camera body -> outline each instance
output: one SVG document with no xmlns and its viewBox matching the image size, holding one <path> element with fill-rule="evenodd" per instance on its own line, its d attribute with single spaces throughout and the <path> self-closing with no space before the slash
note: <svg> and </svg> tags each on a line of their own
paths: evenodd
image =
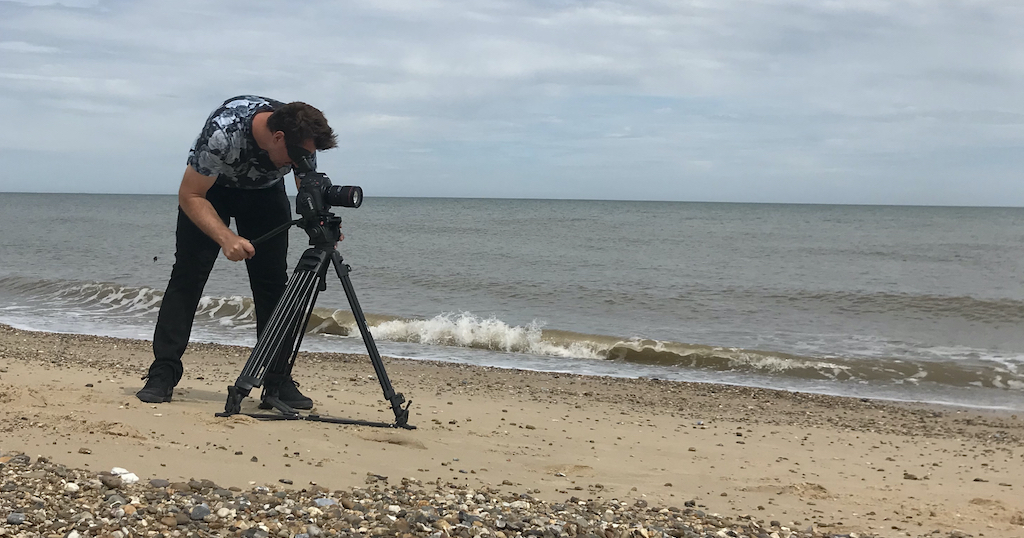
<svg viewBox="0 0 1024 538">
<path fill-rule="evenodd" d="M 299 180 L 298 193 L 296 199 L 296 211 L 301 217 L 301 225 L 310 237 L 310 245 L 332 246 L 339 241 L 341 220 L 329 210 L 334 206 L 358 208 L 362 201 L 362 189 L 358 186 L 334 186 L 328 176 L 315 170 L 315 159 L 312 154 L 299 148 L 289 150 L 293 163 L 293 170 Z"/>
</svg>

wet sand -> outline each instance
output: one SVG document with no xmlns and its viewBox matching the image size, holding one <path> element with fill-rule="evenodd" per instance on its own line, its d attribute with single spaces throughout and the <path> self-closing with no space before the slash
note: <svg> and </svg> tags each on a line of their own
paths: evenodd
<svg viewBox="0 0 1024 538">
<path fill-rule="evenodd" d="M 134 397 L 152 357 L 148 341 L 22 331 L 0 325 L 0 453 L 20 452 L 96 473 L 122 467 L 143 479 L 212 480 L 222 487 L 293 484 L 296 489 L 313 483 L 333 491 L 365 486 L 368 474 L 528 494 L 543 501 L 612 500 L 668 507 L 692 507 L 734 518 L 741 516 L 798 529 L 893 536 L 954 535 L 958 531 L 977 536 L 1024 536 L 1024 420 L 1013 414 L 924 405 L 901 404 L 719 385 L 554 374 L 385 358 L 393 387 L 412 401 L 410 422 L 418 429 L 402 430 L 298 421 L 260 421 L 244 416 L 217 418 L 213 414 L 223 410 L 226 392 L 248 357 L 247 348 L 193 343 L 185 355 L 185 375 L 170 404 L 144 404 Z M 301 352 L 294 375 L 323 415 L 392 423 L 393 418 L 367 356 Z M 249 398 L 242 409 L 256 412 L 256 400 Z"/>
</svg>

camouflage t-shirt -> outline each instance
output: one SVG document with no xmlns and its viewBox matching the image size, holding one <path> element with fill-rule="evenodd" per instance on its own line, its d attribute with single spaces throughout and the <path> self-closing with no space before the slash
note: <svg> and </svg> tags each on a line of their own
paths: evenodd
<svg viewBox="0 0 1024 538">
<path fill-rule="evenodd" d="M 217 176 L 216 184 L 226 187 L 248 189 L 259 189 L 273 186 L 291 171 L 291 165 L 277 168 L 271 160 L 268 153 L 258 146 L 252 132 L 252 119 L 257 113 L 271 111 L 283 106 L 282 102 L 258 96 L 247 95 L 230 98 L 211 113 L 189 153 L 187 163 L 204 176 Z"/>
</svg>

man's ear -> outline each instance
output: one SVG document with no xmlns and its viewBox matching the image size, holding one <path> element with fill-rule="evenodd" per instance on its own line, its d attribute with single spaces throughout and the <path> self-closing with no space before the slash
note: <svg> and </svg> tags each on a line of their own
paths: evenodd
<svg viewBox="0 0 1024 538">
<path fill-rule="evenodd" d="M 272 137 L 275 144 L 280 144 L 284 143 L 285 135 L 286 134 L 282 131 L 277 131 L 273 133 Z"/>
</svg>

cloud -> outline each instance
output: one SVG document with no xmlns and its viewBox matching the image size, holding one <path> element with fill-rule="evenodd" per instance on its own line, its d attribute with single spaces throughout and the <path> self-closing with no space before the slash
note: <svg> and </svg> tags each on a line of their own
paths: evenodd
<svg viewBox="0 0 1024 538">
<path fill-rule="evenodd" d="M 44 6 L 55 6 L 73 8 L 94 8 L 100 4 L 100 0 L 0 0 L 1 1 L 39 7 Z"/>
<path fill-rule="evenodd" d="M 140 156 L 137 169 L 81 170 L 85 191 L 173 192 L 180 170 L 148 170 L 143 163 L 179 163 L 207 114 L 224 98 L 248 92 L 309 102 L 323 109 L 341 137 L 341 148 L 324 154 L 321 164 L 364 176 L 369 192 L 398 195 L 498 195 L 511 189 L 546 196 L 588 197 L 628 176 L 639 196 L 663 199 L 713 199 L 884 203 L 935 182 L 921 200 L 964 201 L 960 184 L 969 182 L 986 195 L 974 195 L 971 202 L 1024 204 L 1018 171 L 1024 164 L 1011 150 L 1024 146 L 1024 52 L 1024 9 L 1012 1 L 754 1 L 514 2 L 502 0 L 301 2 L 282 10 L 278 2 L 258 1 L 0 2 L 0 121 L 23 128 L 0 134 L 0 152 L 45 147 L 54 159 L 75 159 L 86 153 L 125 163 L 124 153 Z M 6 188 L 30 190 L 23 170 L 2 179 Z M 978 162 L 996 148 L 1006 148 L 978 179 Z"/>
<path fill-rule="evenodd" d="M 2 41 L 0 44 L 0 51 L 19 53 L 38 54 L 50 54 L 59 52 L 60 49 L 54 47 L 42 46 L 29 43 L 22 41 Z"/>
</svg>

